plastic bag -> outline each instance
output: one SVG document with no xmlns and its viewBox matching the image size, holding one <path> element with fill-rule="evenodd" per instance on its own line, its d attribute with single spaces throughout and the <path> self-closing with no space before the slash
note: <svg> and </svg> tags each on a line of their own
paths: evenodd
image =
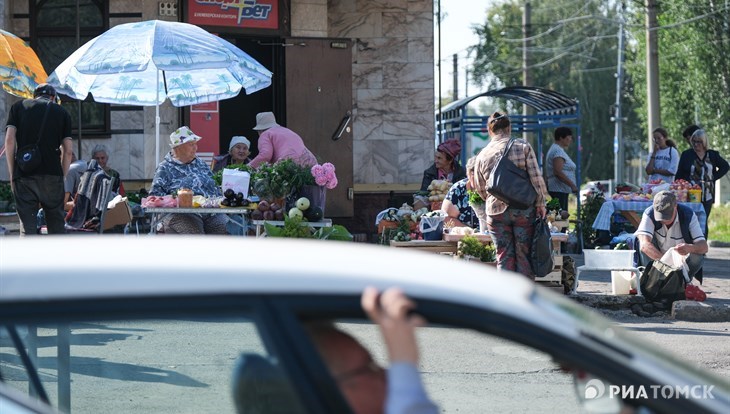
<svg viewBox="0 0 730 414">
<path fill-rule="evenodd" d="M 248 195 L 250 179 L 250 174 L 247 172 L 234 169 L 224 169 L 222 175 L 222 189 L 224 192 L 228 189 L 232 189 L 236 193 L 242 193 L 244 198 L 247 199 Z"/>
<path fill-rule="evenodd" d="M 675 248 L 671 248 L 661 257 L 660 261 L 670 266 L 677 268 L 681 268 L 686 283 L 690 283 L 690 279 L 688 273 L 689 269 L 686 262 L 688 255 L 683 255 L 678 252 Z"/>
<path fill-rule="evenodd" d="M 419 223 L 419 228 L 425 240 L 441 240 L 443 236 L 443 223 L 446 216 L 434 216 L 428 217 L 422 216 Z"/>
<path fill-rule="evenodd" d="M 530 254 L 530 261 L 533 272 L 536 274 L 536 277 L 543 277 L 550 273 L 554 267 L 554 263 L 552 255 L 552 244 L 550 227 L 546 220 L 538 217 L 535 221 L 534 232 Z"/>
</svg>

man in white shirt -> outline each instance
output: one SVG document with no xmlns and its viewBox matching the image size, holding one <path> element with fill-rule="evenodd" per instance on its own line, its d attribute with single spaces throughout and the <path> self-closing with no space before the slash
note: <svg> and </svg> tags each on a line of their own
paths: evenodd
<svg viewBox="0 0 730 414">
<path fill-rule="evenodd" d="M 654 196 L 653 205 L 644 211 L 641 222 L 635 234 L 640 243 L 641 265 L 647 265 L 650 261 L 659 260 L 669 250 L 673 248 L 683 255 L 688 254 L 687 263 L 689 268 L 688 275 L 696 278 L 702 283 L 701 269 L 704 261 L 704 256 L 708 250 L 708 245 L 697 217 L 692 210 L 685 206 L 678 205 L 676 197 L 671 191 L 662 191 Z"/>
</svg>

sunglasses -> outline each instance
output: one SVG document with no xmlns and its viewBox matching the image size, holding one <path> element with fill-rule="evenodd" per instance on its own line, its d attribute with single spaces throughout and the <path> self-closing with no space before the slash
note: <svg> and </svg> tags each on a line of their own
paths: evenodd
<svg viewBox="0 0 730 414">
<path fill-rule="evenodd" d="M 691 141 L 692 145 L 698 145 L 703 144 L 703 141 L 697 140 L 693 140 Z"/>
</svg>

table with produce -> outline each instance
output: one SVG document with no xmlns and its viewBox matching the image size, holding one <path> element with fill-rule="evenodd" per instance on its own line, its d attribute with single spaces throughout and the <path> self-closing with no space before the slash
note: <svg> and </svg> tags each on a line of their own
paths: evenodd
<svg viewBox="0 0 730 414">
<path fill-rule="evenodd" d="M 640 187 L 629 183 L 623 183 L 616 186 L 616 192 L 602 206 L 591 227 L 597 230 L 610 230 L 612 217 L 616 212 L 625 217 L 634 227 L 638 227 L 643 211 L 652 205 L 653 196 L 663 190 L 669 190 L 676 194 L 679 203 L 692 209 L 697 216 L 700 225 L 703 229 L 707 219 L 705 211 L 700 202 L 701 188 L 682 179 L 669 183 L 660 180 L 647 182 Z"/>
</svg>

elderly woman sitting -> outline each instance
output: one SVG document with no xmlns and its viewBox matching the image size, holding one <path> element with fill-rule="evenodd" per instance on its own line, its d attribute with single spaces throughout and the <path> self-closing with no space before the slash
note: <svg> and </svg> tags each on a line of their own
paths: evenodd
<svg viewBox="0 0 730 414">
<path fill-rule="evenodd" d="M 247 164 L 252 160 L 249 158 L 250 150 L 250 142 L 245 136 L 234 136 L 230 141 L 228 154 L 221 155 L 214 158 L 213 172 L 219 171 L 230 165 L 237 164 Z"/>
<path fill-rule="evenodd" d="M 157 168 L 149 194 L 157 196 L 167 195 L 183 188 L 191 189 L 194 194 L 209 197 L 222 196 L 221 189 L 215 182 L 211 171 L 208 165 L 196 155 L 197 142 L 203 138 L 196 135 L 188 127 L 184 126 L 179 128 L 170 135 L 171 150 Z M 198 214 L 174 213 L 164 217 L 162 221 L 165 233 L 180 234 L 225 234 L 227 219 L 226 214 Z"/>
<path fill-rule="evenodd" d="M 125 195 L 124 188 L 121 181 L 119 172 L 113 169 L 108 165 L 109 157 L 107 149 L 104 145 L 96 145 L 93 150 L 91 158 L 97 161 L 98 164 L 105 172 L 109 176 L 117 179 L 113 189 L 113 192 L 117 194 Z"/>
<path fill-rule="evenodd" d="M 446 215 L 445 224 L 457 227 L 462 227 L 466 226 L 475 229 L 479 229 L 479 222 L 477 216 L 469 203 L 469 196 L 468 191 L 474 191 L 474 169 L 476 157 L 471 157 L 466 164 L 466 178 L 458 181 L 452 185 L 444 199 L 441 208 L 442 212 Z"/>
</svg>

